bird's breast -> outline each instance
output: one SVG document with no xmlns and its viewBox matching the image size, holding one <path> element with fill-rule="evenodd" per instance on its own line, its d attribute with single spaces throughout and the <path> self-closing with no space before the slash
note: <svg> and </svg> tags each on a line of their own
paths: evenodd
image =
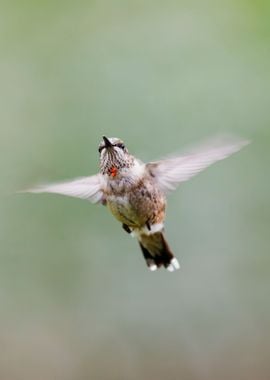
<svg viewBox="0 0 270 380">
<path fill-rule="evenodd" d="M 141 182 L 130 188 L 124 189 L 119 193 L 114 191 L 110 191 L 106 198 L 108 207 L 112 214 L 121 222 L 133 227 L 140 227 L 145 225 L 145 223 L 154 224 L 163 222 L 165 215 L 165 210 L 166 202 L 165 198 L 154 186 Z"/>
<path fill-rule="evenodd" d="M 137 219 L 137 215 L 136 214 L 132 208 L 130 203 L 129 198 L 126 194 L 124 195 L 116 195 L 112 194 L 108 196 L 107 197 L 107 203 L 108 207 L 111 212 L 115 217 L 117 219 L 122 223 L 124 223 L 130 225 L 136 224 Z"/>
</svg>

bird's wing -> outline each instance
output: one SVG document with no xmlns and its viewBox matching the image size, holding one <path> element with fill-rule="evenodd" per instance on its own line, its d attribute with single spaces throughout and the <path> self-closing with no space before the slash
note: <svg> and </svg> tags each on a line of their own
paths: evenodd
<svg viewBox="0 0 270 380">
<path fill-rule="evenodd" d="M 104 200 L 104 194 L 102 190 L 102 178 L 98 173 L 97 175 L 86 177 L 82 177 L 78 178 L 68 181 L 43 185 L 28 189 L 22 192 L 37 193 L 53 193 L 87 200 L 93 203 L 97 203 Z"/>
<path fill-rule="evenodd" d="M 188 180 L 212 164 L 225 158 L 236 152 L 249 143 L 249 141 L 240 140 L 235 138 L 230 138 L 220 137 L 220 138 L 209 141 L 192 150 L 185 154 L 153 162 L 148 163 L 146 167 L 151 175 L 155 178 L 157 184 L 162 191 L 167 192 L 175 189 L 180 183 Z"/>
</svg>

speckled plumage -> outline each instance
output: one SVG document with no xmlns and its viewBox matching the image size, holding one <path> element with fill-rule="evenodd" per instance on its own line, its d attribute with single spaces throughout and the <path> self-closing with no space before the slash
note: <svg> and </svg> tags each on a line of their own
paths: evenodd
<svg viewBox="0 0 270 380">
<path fill-rule="evenodd" d="M 132 228 L 137 228 L 139 229 L 145 226 L 147 222 L 151 225 L 158 223 L 162 223 L 165 217 L 165 209 L 166 203 L 165 196 L 155 187 L 153 180 L 150 176 L 146 176 L 142 179 L 140 179 L 137 183 L 126 186 L 125 190 L 117 191 L 116 186 L 115 187 L 108 185 L 106 191 L 105 191 L 108 207 L 114 216 L 121 222 Z M 117 179 L 113 179 L 113 181 L 117 181 Z"/>
<path fill-rule="evenodd" d="M 166 204 L 166 196 L 168 192 L 175 189 L 178 184 L 188 180 L 198 173 L 214 163 L 223 159 L 240 150 L 240 149 L 249 142 L 233 138 L 217 138 L 185 154 L 146 164 L 136 158 L 129 153 L 121 139 L 104 137 L 99 145 L 100 161 L 100 173 L 93 176 L 79 178 L 66 182 L 46 185 L 27 190 L 28 192 L 37 193 L 48 192 L 86 199 L 94 203 L 99 203 L 106 205 L 115 218 L 121 222 L 125 231 L 137 237 L 144 257 L 148 267 L 152 272 L 162 265 L 170 271 L 174 271 L 180 267 L 178 262 L 171 251 L 164 237 L 164 224 Z"/>
</svg>

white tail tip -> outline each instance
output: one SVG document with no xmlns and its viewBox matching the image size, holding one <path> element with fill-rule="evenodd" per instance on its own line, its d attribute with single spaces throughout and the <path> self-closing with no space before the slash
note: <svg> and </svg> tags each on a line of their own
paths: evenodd
<svg viewBox="0 0 270 380">
<path fill-rule="evenodd" d="M 174 257 L 171 261 L 169 266 L 166 269 L 171 272 L 175 271 L 176 270 L 180 269 L 180 265 L 177 259 Z"/>
<path fill-rule="evenodd" d="M 149 270 L 152 271 L 156 271 L 157 269 L 157 265 L 156 264 L 152 264 L 149 266 Z"/>
</svg>

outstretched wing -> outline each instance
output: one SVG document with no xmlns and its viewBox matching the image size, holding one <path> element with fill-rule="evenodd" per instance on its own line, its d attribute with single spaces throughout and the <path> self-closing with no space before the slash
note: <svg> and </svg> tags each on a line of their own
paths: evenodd
<svg viewBox="0 0 270 380">
<path fill-rule="evenodd" d="M 104 195 L 102 189 L 102 183 L 101 176 L 98 174 L 93 176 L 87 177 L 82 177 L 74 179 L 70 181 L 60 182 L 59 183 L 47 184 L 25 190 L 22 192 L 37 193 L 53 193 L 87 200 L 93 203 L 97 203 L 103 201 Z"/>
<path fill-rule="evenodd" d="M 218 161 L 222 160 L 236 152 L 249 143 L 248 141 L 224 138 L 218 138 L 220 139 L 211 140 L 183 155 L 165 159 L 163 160 L 148 163 L 146 166 L 151 176 L 155 177 L 157 184 L 162 191 L 167 192 L 175 189 L 179 183 L 183 182 L 188 180 L 209 166 Z"/>
</svg>

